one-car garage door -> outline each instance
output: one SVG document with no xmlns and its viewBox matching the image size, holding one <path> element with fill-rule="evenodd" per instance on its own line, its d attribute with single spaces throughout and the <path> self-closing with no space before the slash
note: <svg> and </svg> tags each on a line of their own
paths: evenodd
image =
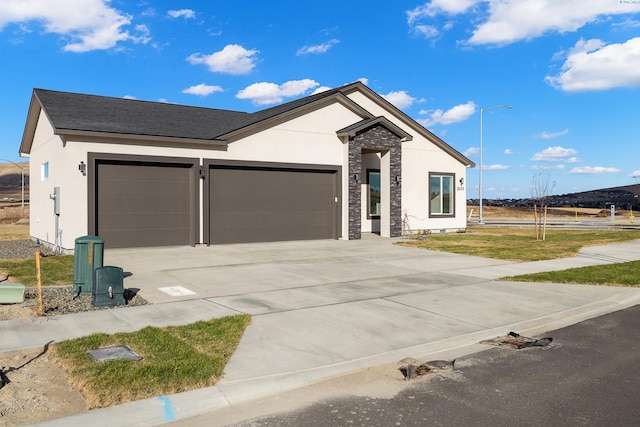
<svg viewBox="0 0 640 427">
<path fill-rule="evenodd" d="M 208 167 L 209 175 L 209 242 L 213 244 L 320 239 L 334 239 L 338 237 L 339 208 L 339 182 L 337 170 L 298 169 L 265 167 L 240 167 L 213 165 Z"/>
<path fill-rule="evenodd" d="M 197 227 L 197 191 L 195 187 L 197 183 L 193 164 L 132 161 L 95 160 L 95 193 L 92 198 L 94 202 L 95 221 L 92 232 L 105 239 L 105 247 L 112 248 L 161 246 L 194 244 Z"/>
</svg>

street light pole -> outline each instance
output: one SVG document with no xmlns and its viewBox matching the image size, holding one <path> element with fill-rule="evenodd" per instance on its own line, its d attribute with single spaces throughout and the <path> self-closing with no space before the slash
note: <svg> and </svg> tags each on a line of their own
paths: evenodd
<svg viewBox="0 0 640 427">
<path fill-rule="evenodd" d="M 24 168 L 20 166 L 14 162 L 7 159 L 0 159 L 1 160 L 11 163 L 17 167 L 21 170 L 21 194 L 22 208 L 24 208 Z"/>
<path fill-rule="evenodd" d="M 484 111 L 500 108 L 506 108 L 510 109 L 513 107 L 510 105 L 497 105 L 499 106 L 494 106 L 480 109 L 480 142 L 479 165 L 479 224 L 484 224 L 483 217 L 483 157 L 483 125 L 482 116 Z"/>
</svg>

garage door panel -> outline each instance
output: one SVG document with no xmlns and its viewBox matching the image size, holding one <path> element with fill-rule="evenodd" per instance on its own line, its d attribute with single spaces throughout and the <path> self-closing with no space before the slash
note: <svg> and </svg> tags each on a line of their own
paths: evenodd
<svg viewBox="0 0 640 427">
<path fill-rule="evenodd" d="M 185 245 L 192 244 L 194 210 L 192 184 L 193 177 L 192 166 L 188 164 L 180 165 L 137 162 L 99 162 L 97 166 L 96 212 L 96 233 L 105 239 L 105 247 L 131 247 Z"/>
<path fill-rule="evenodd" d="M 210 173 L 210 242 L 215 243 L 230 243 L 335 238 L 336 220 L 335 193 L 336 193 L 335 171 L 292 170 L 237 168 L 211 168 Z"/>
</svg>

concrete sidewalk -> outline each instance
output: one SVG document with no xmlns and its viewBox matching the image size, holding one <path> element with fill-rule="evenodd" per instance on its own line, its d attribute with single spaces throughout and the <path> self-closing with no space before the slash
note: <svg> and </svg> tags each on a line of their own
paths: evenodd
<svg viewBox="0 0 640 427">
<path fill-rule="evenodd" d="M 133 274 L 124 281 L 127 288 L 135 288 L 154 305 L 107 310 L 41 319 L 0 322 L 0 351 L 37 347 L 46 343 L 101 332 L 133 331 L 149 325 L 187 324 L 199 320 L 244 312 L 254 317 L 225 371 L 224 377 L 216 386 L 92 411 L 42 424 L 73 426 L 156 425 L 300 387 L 328 377 L 384 363 L 392 363 L 409 356 L 417 358 L 445 351 L 462 354 L 478 347 L 478 341 L 514 331 L 533 335 L 640 303 L 640 289 L 573 285 L 496 282 L 497 277 L 640 259 L 640 241 L 585 249 L 577 258 L 529 263 L 515 263 L 396 246 L 388 239 L 371 237 L 358 241 L 293 242 L 189 248 L 105 251 L 105 265 L 118 265 Z"/>
</svg>

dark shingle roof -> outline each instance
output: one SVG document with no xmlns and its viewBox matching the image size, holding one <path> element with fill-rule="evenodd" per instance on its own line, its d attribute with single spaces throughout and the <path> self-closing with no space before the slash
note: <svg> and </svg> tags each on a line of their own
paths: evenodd
<svg viewBox="0 0 640 427">
<path fill-rule="evenodd" d="M 340 87 L 253 113 L 135 100 L 38 89 L 33 91 L 46 112 L 54 127 L 58 130 L 80 131 L 181 138 L 212 140 L 219 136 L 278 115 L 340 92 Z"/>
<path fill-rule="evenodd" d="M 35 89 L 35 93 L 54 127 L 59 130 L 83 131 L 198 139 L 213 139 L 219 135 L 243 126 L 252 120 L 249 113 L 145 101 Z"/>
<path fill-rule="evenodd" d="M 91 132 L 150 137 L 192 139 L 210 141 L 224 141 L 233 136 L 234 133 L 293 111 L 327 98 L 335 97 L 342 93 L 346 95 L 359 88 L 371 97 L 375 96 L 408 125 L 464 164 L 470 166 L 475 166 L 470 160 L 361 83 L 355 82 L 253 113 L 117 98 L 38 89 L 34 89 L 34 96 L 42 107 L 58 134 L 70 134 L 74 132 Z M 39 112 L 32 102 L 19 153 L 29 154 Z M 348 101 L 364 119 L 338 132 L 347 133 L 380 120 L 352 101 Z M 385 119 L 384 125 L 401 136 L 406 132 Z"/>
</svg>

